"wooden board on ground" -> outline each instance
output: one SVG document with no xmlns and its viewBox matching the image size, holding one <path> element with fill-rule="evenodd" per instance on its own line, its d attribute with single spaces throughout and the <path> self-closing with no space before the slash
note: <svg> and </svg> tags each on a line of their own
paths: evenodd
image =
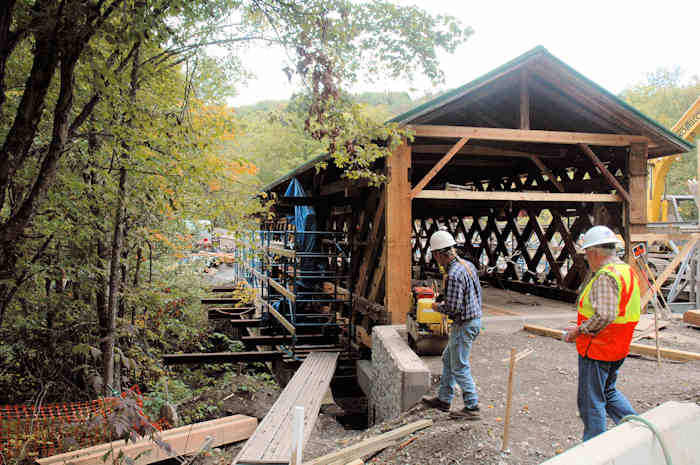
<svg viewBox="0 0 700 465">
<path fill-rule="evenodd" d="M 159 434 L 160 440 L 170 445 L 177 455 L 185 455 L 197 452 L 207 438 L 212 436 L 213 440 L 209 447 L 215 447 L 247 439 L 252 435 L 256 428 L 257 418 L 241 415 L 231 416 L 163 431 Z M 102 465 L 104 456 L 112 450 L 112 455 L 107 459 L 107 463 L 118 461 L 117 456 L 121 453 L 133 459 L 135 465 L 144 465 L 174 457 L 149 439 L 143 439 L 135 442 L 116 441 L 62 454 L 52 456 L 36 460 L 40 465 L 61 465 L 67 463 L 78 465 Z"/>
<path fill-rule="evenodd" d="M 329 386 L 335 370 L 338 357 L 338 353 L 316 352 L 310 354 L 296 372 L 255 432 L 240 451 L 233 464 L 258 463 L 263 460 L 270 461 L 288 461 L 291 455 L 292 447 L 292 425 L 294 406 L 302 406 L 304 410 L 304 436 L 302 444 L 306 443 L 314 426 L 322 401 Z"/>
<path fill-rule="evenodd" d="M 372 454 L 389 446 L 399 439 L 416 431 L 432 426 L 432 420 L 424 419 L 404 426 L 368 439 L 343 449 L 325 455 L 304 463 L 303 465 L 328 465 L 350 461 Z"/>
<path fill-rule="evenodd" d="M 661 357 L 666 359 L 683 361 L 694 360 L 700 360 L 700 353 L 690 352 L 665 348 L 660 348 Z M 525 331 L 562 340 L 565 330 L 549 328 L 535 325 L 529 325 L 525 324 L 523 328 Z M 656 355 L 656 348 L 653 346 L 649 346 L 641 344 L 632 343 L 630 346 L 630 353 L 655 357 Z"/>
<path fill-rule="evenodd" d="M 202 353 L 172 354 L 163 355 L 163 361 L 165 365 L 188 364 L 221 363 L 238 363 L 261 362 L 280 360 L 283 356 L 282 352 L 272 351 L 251 351 L 249 352 L 234 352 Z"/>
<path fill-rule="evenodd" d="M 700 327 L 700 310 L 688 310 L 683 315 L 683 322 L 693 326 Z"/>
</svg>

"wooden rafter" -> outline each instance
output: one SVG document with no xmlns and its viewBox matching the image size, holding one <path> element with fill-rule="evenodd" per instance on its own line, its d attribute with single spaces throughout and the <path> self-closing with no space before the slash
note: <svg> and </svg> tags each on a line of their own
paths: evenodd
<svg viewBox="0 0 700 465">
<path fill-rule="evenodd" d="M 558 181 L 556 176 L 544 163 L 538 156 L 532 155 L 530 158 L 541 171 L 542 173 L 546 175 L 552 184 L 561 192 L 565 192 L 563 185 Z"/>
<path fill-rule="evenodd" d="M 410 197 L 414 198 L 433 178 L 442 168 L 446 164 L 450 161 L 457 152 L 468 142 L 469 138 L 467 137 L 463 137 L 456 143 L 452 147 L 435 165 L 417 184 L 410 192 Z"/>
<path fill-rule="evenodd" d="M 632 201 L 629 194 L 626 190 L 615 177 L 595 154 L 588 145 L 582 143 L 578 145 L 581 149 L 591 160 L 601 173 L 625 200 L 626 202 L 631 203 Z"/>
<path fill-rule="evenodd" d="M 530 130 L 530 104 L 528 86 L 528 81 L 529 81 L 527 68 L 520 69 L 520 129 L 526 130 Z"/>
<path fill-rule="evenodd" d="M 407 125 L 407 128 L 413 131 L 415 136 L 445 138 L 467 137 L 472 139 L 540 143 L 565 144 L 585 144 L 607 146 L 628 146 L 634 142 L 649 143 L 649 138 L 642 136 L 632 135 L 609 134 L 556 131 L 530 130 L 452 126 L 432 125 Z M 650 143 L 649 147 L 657 147 Z"/>
</svg>

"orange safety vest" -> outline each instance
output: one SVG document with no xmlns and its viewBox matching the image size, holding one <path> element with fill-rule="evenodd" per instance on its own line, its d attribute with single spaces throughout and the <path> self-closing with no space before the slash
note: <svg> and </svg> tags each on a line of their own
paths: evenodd
<svg viewBox="0 0 700 465">
<path fill-rule="evenodd" d="M 576 340 L 577 350 L 581 356 L 596 360 L 607 361 L 615 361 L 620 360 L 627 356 L 635 327 L 640 318 L 641 300 L 639 281 L 634 271 L 629 265 L 622 263 L 604 265 L 589 282 L 580 296 L 578 302 L 578 325 L 592 317 L 595 311 L 590 300 L 590 293 L 593 284 L 602 274 L 606 274 L 614 278 L 618 287 L 618 314 L 615 320 L 595 336 L 580 334 Z"/>
</svg>

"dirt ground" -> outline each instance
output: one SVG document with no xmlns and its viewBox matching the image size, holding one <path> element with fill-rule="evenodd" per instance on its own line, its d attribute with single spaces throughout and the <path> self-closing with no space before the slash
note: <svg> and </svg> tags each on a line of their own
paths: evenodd
<svg viewBox="0 0 700 465">
<path fill-rule="evenodd" d="M 472 350 L 472 369 L 480 398 L 482 421 L 452 420 L 447 413 L 417 405 L 400 417 L 365 430 L 345 429 L 335 416 L 344 409 L 334 406 L 324 406 L 304 451 L 304 461 L 347 447 L 355 443 L 421 419 L 433 419 L 433 426 L 402 439 L 375 455 L 363 458 L 367 464 L 400 464 L 404 465 L 461 464 L 525 465 L 538 464 L 580 443 L 583 429 L 576 407 L 577 373 L 577 354 L 575 346 L 549 337 L 538 336 L 522 331 L 523 323 L 563 329 L 577 316 L 569 305 L 564 312 L 560 303 L 515 293 L 486 291 L 491 305 L 507 307 L 506 313 L 492 312 L 490 318 L 485 318 L 482 331 Z M 700 361 L 676 362 L 664 360 L 660 367 L 653 358 L 629 356 L 621 369 L 617 385 L 640 414 L 668 401 L 692 402 L 700 404 Z M 688 326 L 676 317 L 660 333 L 661 347 L 700 352 L 700 330 Z M 515 370 L 509 447 L 502 451 L 508 372 L 508 363 L 503 361 L 509 357 L 511 348 L 534 350 L 529 356 L 518 362 Z M 226 403 L 227 413 L 244 413 L 261 418 L 275 400 L 275 393 L 263 389 L 245 403 L 239 394 Z M 423 357 L 433 376 L 432 394 L 436 394 L 441 370 L 440 357 Z M 347 411 L 362 411 L 366 399 L 335 399 Z M 452 405 L 453 410 L 463 407 L 459 393 Z M 235 456 L 242 443 L 226 452 Z M 655 345 L 652 339 L 642 339 L 639 343 Z"/>
<path fill-rule="evenodd" d="M 429 418 L 434 421 L 433 426 L 415 434 L 416 439 L 407 444 L 408 436 L 400 441 L 398 446 L 389 447 L 366 462 L 380 464 L 537 464 L 580 443 L 583 429 L 576 407 L 577 361 L 575 346 L 547 337 L 535 336 L 518 329 L 487 324 L 472 351 L 473 371 L 479 394 L 483 420 L 479 421 L 453 420 L 445 413 L 418 405 L 399 418 L 363 432 L 344 431 L 329 415 L 322 414 L 304 452 L 305 461 L 419 419 Z M 654 359 L 643 357 L 629 357 L 621 369 L 618 385 L 640 414 L 669 400 L 700 403 L 700 361 L 680 362 L 665 361 L 659 367 Z M 516 365 L 509 447 L 505 452 L 501 452 L 509 364 L 501 361 L 509 356 L 511 346 L 520 351 L 529 347 L 535 351 Z M 700 332 L 676 320 L 660 333 L 662 347 L 700 352 Z M 439 377 L 433 376 L 433 394 L 437 388 Z M 461 408 L 461 400 L 454 400 L 452 409 Z M 639 343 L 654 345 L 647 339 Z"/>
</svg>

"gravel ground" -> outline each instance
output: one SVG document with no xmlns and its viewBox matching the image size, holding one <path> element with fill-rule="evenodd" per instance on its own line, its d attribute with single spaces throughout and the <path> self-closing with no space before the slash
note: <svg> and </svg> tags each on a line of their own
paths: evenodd
<svg viewBox="0 0 700 465">
<path fill-rule="evenodd" d="M 365 457 L 366 463 L 419 465 L 426 464 L 537 464 L 579 443 L 583 429 L 576 407 L 577 361 L 575 346 L 550 338 L 532 335 L 521 330 L 489 329 L 488 325 L 475 344 L 472 354 L 473 371 L 480 397 L 483 419 L 479 421 L 453 420 L 445 413 L 418 405 L 400 417 L 362 432 L 343 430 L 330 415 L 322 414 L 305 449 L 305 461 L 414 421 L 429 418 L 434 421 L 433 426 L 415 434 L 416 440 L 407 437 L 373 457 Z M 654 359 L 643 357 L 629 357 L 621 369 L 618 386 L 628 397 L 639 414 L 670 400 L 700 403 L 700 361 L 678 363 L 666 361 L 659 367 Z M 505 452 L 501 451 L 507 388 L 508 364 L 501 361 L 509 356 L 511 346 L 520 351 L 529 347 L 535 351 L 516 365 L 509 447 Z M 700 331 L 689 327 L 678 321 L 673 321 L 661 334 L 661 345 L 665 347 L 700 352 Z M 433 394 L 440 379 L 434 376 Z M 461 403 L 456 400 L 451 409 L 461 408 Z M 653 341 L 639 341 L 653 346 Z"/>
</svg>

